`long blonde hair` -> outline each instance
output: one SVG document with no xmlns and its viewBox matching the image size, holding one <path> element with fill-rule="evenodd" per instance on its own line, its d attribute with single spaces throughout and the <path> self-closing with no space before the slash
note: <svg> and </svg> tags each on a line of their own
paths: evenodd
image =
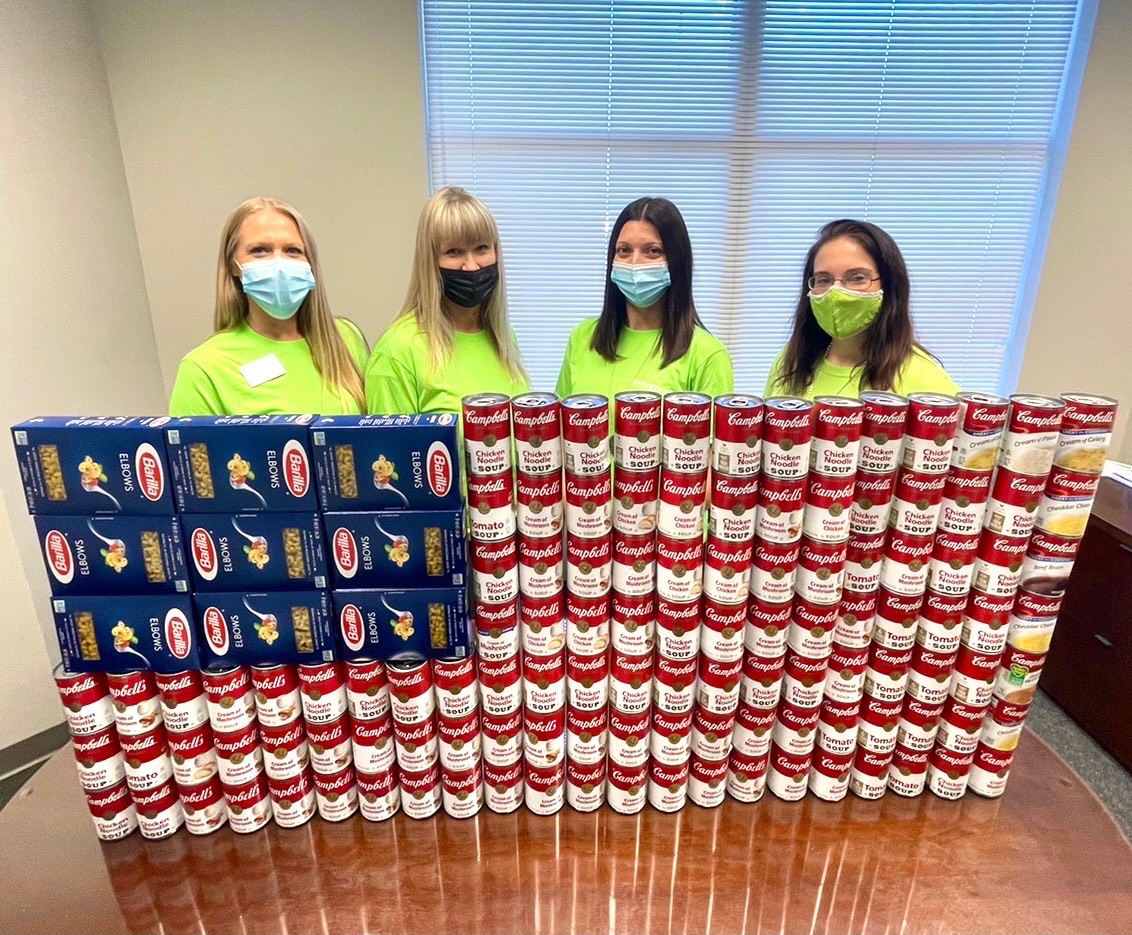
<svg viewBox="0 0 1132 935">
<path fill-rule="evenodd" d="M 235 260 L 242 224 L 251 214 L 270 209 L 290 217 L 296 223 L 316 284 L 297 311 L 297 328 L 307 341 L 315 365 L 326 387 L 343 399 L 350 396 L 365 411 L 364 381 L 357 365 L 337 327 L 328 302 L 316 243 L 306 221 L 293 207 L 279 199 L 254 196 L 240 204 L 229 216 L 222 231 L 217 268 L 214 331 L 219 332 L 233 329 L 247 319 L 248 301 L 240 283 L 240 272 Z"/>
<path fill-rule="evenodd" d="M 498 268 L 498 284 L 482 310 L 483 325 L 493 340 L 500 362 L 515 380 L 525 380 L 527 375 L 508 320 L 503 259 L 496 222 L 484 204 L 462 188 L 450 186 L 438 190 L 424 206 L 419 219 L 411 279 L 400 316 L 413 316 L 428 345 L 428 366 L 430 375 L 440 369 L 451 356 L 454 345 L 454 329 L 442 306 L 443 286 L 437 260 L 442 243 L 491 243 L 495 251 Z"/>
</svg>

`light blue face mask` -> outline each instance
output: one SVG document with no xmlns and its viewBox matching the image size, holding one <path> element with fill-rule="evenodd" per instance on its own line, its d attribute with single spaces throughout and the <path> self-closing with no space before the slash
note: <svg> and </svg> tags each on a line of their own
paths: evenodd
<svg viewBox="0 0 1132 935">
<path fill-rule="evenodd" d="M 310 265 L 304 260 L 281 257 L 273 257 L 267 259 L 255 260 L 241 266 L 241 281 L 245 294 L 270 316 L 279 320 L 285 320 L 294 316 L 302 302 L 314 287 L 315 281 Z"/>
<path fill-rule="evenodd" d="M 666 262 L 634 265 L 615 261 L 612 266 L 611 280 L 620 290 L 628 302 L 638 308 L 648 308 L 660 299 L 671 286 L 671 280 Z"/>
</svg>

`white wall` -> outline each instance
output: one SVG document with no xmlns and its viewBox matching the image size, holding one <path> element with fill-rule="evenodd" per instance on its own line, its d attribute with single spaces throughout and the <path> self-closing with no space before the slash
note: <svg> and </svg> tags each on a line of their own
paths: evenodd
<svg viewBox="0 0 1132 935">
<path fill-rule="evenodd" d="M 10 0 L 0 5 L 0 291 L 0 423 L 5 427 L 34 414 L 164 411 L 163 392 L 122 162 L 94 20 L 85 4 L 60 0 Z M 3 648 L 0 658 L 0 748 L 63 720 L 49 673 L 59 655 L 49 612 L 48 589 L 9 440 L 0 441 L 0 632 Z"/>
<path fill-rule="evenodd" d="M 428 195 L 417 8 L 413 0 L 341 0 L 326 4 L 294 0 L 211 0 L 205 3 L 154 3 L 150 0 L 102 0 L 96 3 L 104 56 L 140 244 L 163 378 L 170 390 L 180 357 L 210 334 L 220 230 L 230 210 L 252 195 L 274 195 L 289 201 L 307 218 L 317 239 L 333 311 L 357 320 L 372 345 L 399 308 L 407 285 L 417 215 Z"/>
</svg>

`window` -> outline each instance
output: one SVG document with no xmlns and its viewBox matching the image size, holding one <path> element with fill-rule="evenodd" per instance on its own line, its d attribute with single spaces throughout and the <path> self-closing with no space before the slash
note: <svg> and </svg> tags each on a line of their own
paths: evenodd
<svg viewBox="0 0 1132 935">
<path fill-rule="evenodd" d="M 431 184 L 462 184 L 489 204 L 501 227 L 512 318 L 535 388 L 553 388 L 568 334 L 580 319 L 600 313 L 608 232 L 624 204 L 644 194 L 672 198 L 687 219 L 695 254 L 695 300 L 706 325 L 729 346 L 735 365 L 737 390 L 761 392 L 771 363 L 787 336 L 805 254 L 821 224 L 841 216 L 868 219 L 888 230 L 902 248 L 913 278 L 912 308 L 920 338 L 964 388 L 1013 391 L 1097 0 L 996 0 L 992 2 L 655 0 L 509 2 L 422 0 L 421 19 Z"/>
</svg>

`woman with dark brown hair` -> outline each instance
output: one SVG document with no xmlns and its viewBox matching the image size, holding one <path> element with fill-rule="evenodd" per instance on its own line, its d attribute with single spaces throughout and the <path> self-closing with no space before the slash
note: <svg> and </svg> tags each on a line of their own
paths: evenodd
<svg viewBox="0 0 1132 935">
<path fill-rule="evenodd" d="M 834 221 L 824 226 L 807 255 L 790 340 L 773 363 L 766 387 L 766 395 L 795 395 L 811 398 L 821 395 L 858 395 L 863 389 L 886 390 L 904 394 L 912 392 L 954 393 L 959 389 L 936 358 L 916 342 L 909 304 L 910 282 L 904 258 L 891 236 L 872 223 L 847 219 Z"/>
</svg>

